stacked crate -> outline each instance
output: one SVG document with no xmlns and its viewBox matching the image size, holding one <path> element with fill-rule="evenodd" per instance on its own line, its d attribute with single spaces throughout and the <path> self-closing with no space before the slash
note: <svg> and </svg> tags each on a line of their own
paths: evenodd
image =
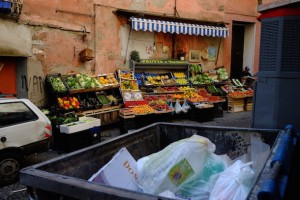
<svg viewBox="0 0 300 200">
<path fill-rule="evenodd" d="M 123 109 L 121 109 L 119 113 L 121 124 L 121 132 L 122 134 L 126 133 L 130 130 L 132 130 L 136 128 L 135 123 L 135 117 L 134 113 L 131 109 L 125 108 Z"/>
<path fill-rule="evenodd" d="M 253 104 L 252 97 L 246 97 L 245 99 L 244 110 L 247 111 L 251 111 L 253 106 Z"/>
<path fill-rule="evenodd" d="M 228 112 L 240 112 L 244 111 L 244 97 L 242 98 L 236 98 L 228 97 Z"/>
</svg>

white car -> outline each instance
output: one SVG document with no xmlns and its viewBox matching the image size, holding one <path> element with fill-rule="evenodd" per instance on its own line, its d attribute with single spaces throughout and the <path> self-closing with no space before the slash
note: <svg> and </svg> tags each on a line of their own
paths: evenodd
<svg viewBox="0 0 300 200">
<path fill-rule="evenodd" d="M 49 147 L 50 141 L 52 137 L 52 129 L 51 122 L 43 112 L 30 101 L 27 99 L 0 99 L 0 186 L 8 185 L 17 181 L 19 177 L 19 172 L 21 168 L 25 167 L 25 156 L 47 150 Z"/>
</svg>

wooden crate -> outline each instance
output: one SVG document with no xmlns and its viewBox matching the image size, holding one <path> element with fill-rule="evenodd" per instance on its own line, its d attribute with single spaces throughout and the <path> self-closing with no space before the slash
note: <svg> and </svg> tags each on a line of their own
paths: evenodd
<svg viewBox="0 0 300 200">
<path fill-rule="evenodd" d="M 80 60 L 83 62 L 92 60 L 94 58 L 93 51 L 94 50 L 89 49 L 85 49 L 81 51 L 79 55 L 80 55 Z"/>
<path fill-rule="evenodd" d="M 113 111 L 109 114 L 111 114 L 111 121 L 114 122 L 119 120 L 119 110 L 115 110 L 117 111 Z"/>
<path fill-rule="evenodd" d="M 244 98 L 232 98 L 228 97 L 228 106 L 234 107 L 237 106 L 244 106 Z"/>
<path fill-rule="evenodd" d="M 244 110 L 244 105 L 240 106 L 228 106 L 228 112 L 243 112 Z"/>
<path fill-rule="evenodd" d="M 252 103 L 248 103 L 247 105 L 246 103 L 244 107 L 245 111 L 249 111 L 252 110 L 253 106 L 253 104 Z"/>
<path fill-rule="evenodd" d="M 249 111 L 252 110 L 253 104 L 253 102 L 252 97 L 247 97 L 246 99 L 245 97 L 245 102 L 244 109 L 245 111 Z"/>
</svg>

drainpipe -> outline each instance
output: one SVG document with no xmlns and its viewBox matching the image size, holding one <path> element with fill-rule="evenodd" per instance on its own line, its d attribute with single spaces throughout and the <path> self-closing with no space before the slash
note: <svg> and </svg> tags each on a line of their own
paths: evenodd
<svg viewBox="0 0 300 200">
<path fill-rule="evenodd" d="M 177 33 L 173 33 L 172 36 L 172 58 L 175 59 L 175 34 Z M 177 0 L 175 0 L 174 13 L 175 18 L 177 14 Z"/>
<path fill-rule="evenodd" d="M 97 51 L 97 35 L 96 20 L 96 6 L 98 6 L 97 4 L 93 4 L 94 10 L 94 53 L 95 57 L 94 62 L 94 73 L 96 73 L 97 60 L 98 56 Z"/>
</svg>

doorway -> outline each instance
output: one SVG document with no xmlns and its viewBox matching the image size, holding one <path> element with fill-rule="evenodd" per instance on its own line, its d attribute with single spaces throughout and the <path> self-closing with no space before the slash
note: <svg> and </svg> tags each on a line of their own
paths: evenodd
<svg viewBox="0 0 300 200">
<path fill-rule="evenodd" d="M 13 59 L 5 57 L 0 57 L 0 98 L 1 96 L 6 97 L 12 97 L 10 96 L 16 97 L 17 95 L 17 89 L 16 70 L 16 61 Z"/>
<path fill-rule="evenodd" d="M 232 33 L 232 41 L 231 60 L 231 78 L 236 78 L 240 79 L 242 73 L 243 67 L 244 41 L 245 30 L 244 26 L 240 25 L 233 24 Z"/>
<path fill-rule="evenodd" d="M 244 67 L 249 66 L 250 68 L 250 73 L 253 74 L 254 57 L 255 39 L 255 23 L 241 22 L 234 21 L 233 23 L 232 32 L 232 38 L 231 59 L 231 78 L 236 78 L 240 79 L 241 78 Z"/>
</svg>

